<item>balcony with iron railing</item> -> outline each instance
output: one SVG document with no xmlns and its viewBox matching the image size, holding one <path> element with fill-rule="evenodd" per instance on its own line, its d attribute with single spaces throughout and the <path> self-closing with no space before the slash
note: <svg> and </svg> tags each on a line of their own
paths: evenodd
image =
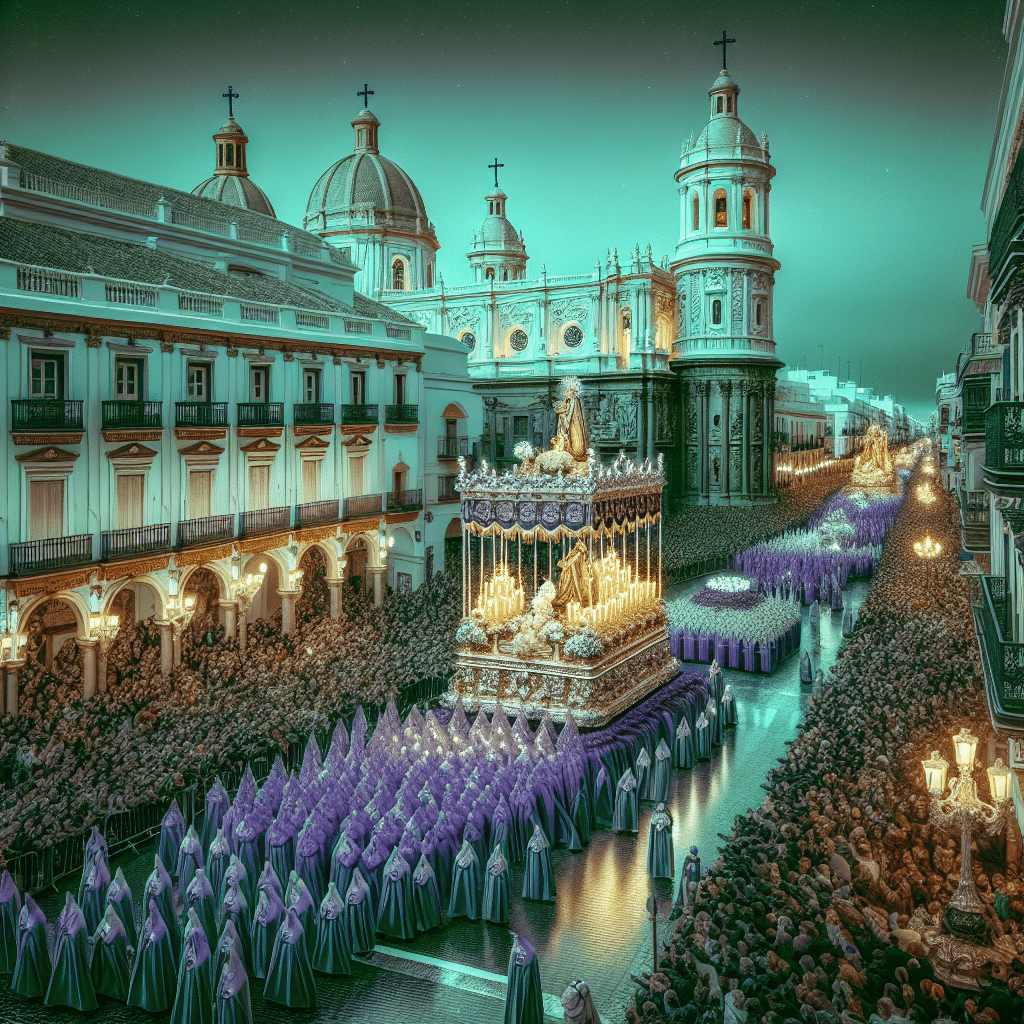
<svg viewBox="0 0 1024 1024">
<path fill-rule="evenodd" d="M 239 536 L 242 537 L 288 529 L 291 521 L 291 506 L 246 511 L 239 513 Z"/>
<path fill-rule="evenodd" d="M 55 431 L 71 430 L 78 431 L 84 430 L 83 409 L 83 401 L 56 399 L 33 398 L 12 400 L 12 430 Z"/>
<path fill-rule="evenodd" d="M 1006 638 L 1013 634 L 1009 627 L 1009 606 L 1003 577 L 974 575 L 968 577 L 975 628 L 980 648 L 991 717 L 997 728 L 1024 729 L 1024 644 Z"/>
<path fill-rule="evenodd" d="M 344 521 L 379 515 L 383 510 L 383 495 L 378 493 L 351 497 L 344 499 L 342 517 Z"/>
<path fill-rule="evenodd" d="M 996 402 L 986 410 L 984 424 L 985 444 L 984 481 L 988 489 L 1000 496 L 1017 497 L 1024 496 L 1024 402 Z"/>
<path fill-rule="evenodd" d="M 92 562 L 92 546 L 93 538 L 91 534 L 84 534 L 35 540 L 10 544 L 10 574 L 18 575 L 76 566 Z"/>
<path fill-rule="evenodd" d="M 102 401 L 102 425 L 104 430 L 143 429 L 160 429 L 162 425 L 162 402 L 125 400 Z"/>
<path fill-rule="evenodd" d="M 256 403 L 237 403 L 237 424 L 238 428 L 253 427 L 259 427 L 274 428 L 283 427 L 284 421 L 284 403 Z"/>
<path fill-rule="evenodd" d="M 167 550 L 170 546 L 170 524 L 158 524 L 160 525 L 142 526 L 102 532 L 101 537 L 103 561 L 138 555 L 146 553 Z"/>
<path fill-rule="evenodd" d="M 453 460 L 461 456 L 465 457 L 473 453 L 474 443 L 467 437 L 456 438 L 446 437 L 438 437 L 438 458 L 444 460 Z"/>
<path fill-rule="evenodd" d="M 390 404 L 385 406 L 385 424 L 418 424 L 418 405 L 405 403 L 406 404 Z"/>
<path fill-rule="evenodd" d="M 388 492 L 387 497 L 387 507 L 389 511 L 406 511 L 422 507 L 422 489 L 405 489 Z"/>
<path fill-rule="evenodd" d="M 379 417 L 379 406 L 375 404 L 343 404 L 341 408 L 342 412 L 342 425 L 372 424 L 377 425 Z"/>
<path fill-rule="evenodd" d="M 334 405 L 330 403 L 300 403 L 293 405 L 293 421 L 295 425 L 332 425 L 334 421 Z"/>
<path fill-rule="evenodd" d="M 1024 232 L 1024 148 L 1017 155 L 1003 194 L 999 208 L 993 221 L 989 242 L 988 273 L 993 286 L 992 301 L 1000 299 L 1001 286 L 1011 277 L 1013 257 Z"/>
<path fill-rule="evenodd" d="M 989 496 L 986 490 L 968 490 L 958 488 L 962 525 L 961 535 L 964 549 L 973 552 L 988 551 L 990 536 L 989 531 L 990 517 Z"/>
<path fill-rule="evenodd" d="M 175 422 L 177 427 L 220 428 L 227 428 L 227 403 L 219 403 L 195 401 L 175 402 Z"/>
<path fill-rule="evenodd" d="M 327 499 L 311 502 L 303 503 L 295 506 L 294 525 L 296 529 L 309 525 L 335 521 L 339 520 L 339 499 Z"/>
<path fill-rule="evenodd" d="M 191 519 L 178 522 L 177 544 L 179 548 L 194 545 L 226 541 L 234 538 L 235 524 L 235 514 L 229 514 Z"/>
</svg>

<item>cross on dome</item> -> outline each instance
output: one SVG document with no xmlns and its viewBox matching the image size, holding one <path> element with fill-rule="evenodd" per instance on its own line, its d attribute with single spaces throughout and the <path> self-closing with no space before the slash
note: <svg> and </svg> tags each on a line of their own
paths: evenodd
<svg viewBox="0 0 1024 1024">
<path fill-rule="evenodd" d="M 364 87 L 362 91 L 357 91 L 357 95 L 363 97 L 364 103 L 364 109 L 368 109 L 368 97 L 375 94 L 373 90 L 369 90 L 368 84 L 364 83 Z"/>
<path fill-rule="evenodd" d="M 723 45 L 723 58 L 722 67 L 727 69 L 727 44 L 736 42 L 736 38 L 727 38 L 727 34 L 725 30 L 723 30 L 721 40 L 714 40 L 714 45 Z"/>
<path fill-rule="evenodd" d="M 234 98 L 239 98 L 239 94 L 233 91 L 232 85 L 229 85 L 227 93 L 222 94 L 222 98 L 228 98 L 229 102 L 229 118 L 233 116 L 233 110 L 232 106 Z"/>
<path fill-rule="evenodd" d="M 494 170 L 495 184 L 495 188 L 498 189 L 498 169 L 504 167 L 504 163 L 499 163 L 495 156 L 493 164 L 488 165 L 489 168 Z"/>
</svg>

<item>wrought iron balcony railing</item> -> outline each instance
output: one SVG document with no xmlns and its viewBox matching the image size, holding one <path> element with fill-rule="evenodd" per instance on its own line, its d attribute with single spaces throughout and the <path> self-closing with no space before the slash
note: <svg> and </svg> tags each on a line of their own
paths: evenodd
<svg viewBox="0 0 1024 1024">
<path fill-rule="evenodd" d="M 991 279 L 995 280 L 1000 276 L 1001 266 L 1012 241 L 1019 236 L 1024 225 L 1024 149 L 1017 156 L 998 211 L 994 220 L 989 241 L 989 271 Z"/>
<path fill-rule="evenodd" d="M 331 425 L 334 421 L 334 405 L 330 403 L 302 403 L 293 405 L 293 421 L 295 425 Z"/>
<path fill-rule="evenodd" d="M 121 429 L 158 429 L 162 427 L 162 402 L 147 401 L 114 400 L 102 402 L 102 425 L 104 430 Z"/>
<path fill-rule="evenodd" d="M 83 430 L 83 401 L 33 398 L 12 400 L 12 430 Z"/>
<path fill-rule="evenodd" d="M 465 437 L 460 438 L 438 437 L 438 458 L 443 459 L 454 459 L 460 456 L 468 456 L 472 451 L 470 439 Z"/>
<path fill-rule="evenodd" d="M 170 524 L 153 525 L 129 528 L 112 531 L 105 531 L 101 534 L 102 544 L 102 561 L 156 551 L 167 550 L 170 546 Z"/>
<path fill-rule="evenodd" d="M 239 536 L 241 537 L 287 529 L 290 525 L 291 517 L 291 506 L 285 506 L 266 509 L 245 511 L 239 514 Z"/>
<path fill-rule="evenodd" d="M 237 427 L 267 427 L 272 428 L 283 427 L 284 421 L 284 403 L 237 403 Z"/>
<path fill-rule="evenodd" d="M 1000 713 L 1024 716 L 1024 644 L 1007 640 L 1008 626 L 1008 604 L 1005 591 L 1005 581 L 1002 577 L 984 576 L 970 576 L 971 600 L 980 632 L 979 638 L 986 656 L 986 678 L 990 700 L 995 702 Z"/>
<path fill-rule="evenodd" d="M 23 574 L 84 564 L 92 561 L 92 544 L 93 538 L 91 534 L 83 534 L 15 543 L 10 545 L 10 570 L 12 574 Z"/>
<path fill-rule="evenodd" d="M 393 424 L 414 424 L 418 423 L 418 406 L 415 404 L 391 404 L 385 406 L 385 422 Z"/>
<path fill-rule="evenodd" d="M 344 499 L 343 508 L 343 520 L 347 520 L 362 518 L 368 516 L 379 515 L 383 510 L 383 494 L 377 494 L 357 496 Z"/>
<path fill-rule="evenodd" d="M 379 416 L 379 406 L 375 404 L 343 404 L 342 409 L 342 424 L 377 424 Z"/>
<path fill-rule="evenodd" d="M 336 521 L 339 517 L 339 499 L 329 499 L 300 504 L 295 506 L 294 526 L 298 528 L 312 524 Z"/>
<path fill-rule="evenodd" d="M 422 489 L 406 489 L 388 492 L 387 499 L 387 506 L 389 510 L 402 510 L 422 507 Z"/>
<path fill-rule="evenodd" d="M 175 421 L 177 427 L 205 427 L 222 428 L 227 426 L 227 403 L 220 403 L 188 401 L 175 403 Z"/>
<path fill-rule="evenodd" d="M 234 535 L 235 523 L 235 518 L 233 514 L 190 519 L 178 523 L 177 547 L 182 547 L 231 539 Z"/>
<path fill-rule="evenodd" d="M 1014 402 L 999 402 L 990 406 L 985 415 L 984 425 L 985 437 L 985 470 L 997 473 L 1024 473 L 1024 403 Z"/>
<path fill-rule="evenodd" d="M 456 487 L 457 475 L 445 475 L 438 477 L 438 502 L 444 502 L 459 500 L 459 493 Z"/>
</svg>

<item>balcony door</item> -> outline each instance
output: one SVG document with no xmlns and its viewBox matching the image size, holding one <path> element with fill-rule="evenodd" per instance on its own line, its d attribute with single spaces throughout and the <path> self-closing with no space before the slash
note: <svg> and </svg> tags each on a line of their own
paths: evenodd
<svg viewBox="0 0 1024 1024">
<path fill-rule="evenodd" d="M 29 484 L 29 539 L 37 540 L 64 536 L 65 531 L 64 520 L 64 480 L 32 480 Z"/>
<path fill-rule="evenodd" d="M 353 371 L 350 379 L 351 389 L 351 404 L 356 405 L 366 405 L 366 375 L 365 371 Z"/>
<path fill-rule="evenodd" d="M 364 493 L 364 468 L 365 456 L 350 457 L 349 462 L 349 497 L 362 496 Z"/>
<path fill-rule="evenodd" d="M 64 398 L 64 355 L 59 353 L 43 353 L 37 352 L 32 354 L 31 365 L 30 397 L 38 399 L 60 400 Z"/>
<path fill-rule="evenodd" d="M 321 402 L 321 375 L 319 369 L 307 369 L 303 369 L 303 402 L 309 404 L 317 404 Z"/>
<path fill-rule="evenodd" d="M 190 470 L 188 477 L 188 483 L 189 519 L 201 519 L 210 518 L 211 512 L 212 470 Z"/>
<path fill-rule="evenodd" d="M 307 503 L 315 502 L 320 500 L 320 470 L 322 459 L 308 459 L 302 459 L 302 502 Z"/>
<path fill-rule="evenodd" d="M 249 480 L 249 490 L 247 506 L 247 510 L 262 510 L 270 507 L 269 493 L 270 489 L 270 465 L 251 465 L 248 472 Z"/>
<path fill-rule="evenodd" d="M 187 366 L 187 397 L 189 401 L 211 403 L 212 390 L 211 386 L 212 382 L 211 367 L 209 363 L 201 363 L 189 362 Z"/>
<path fill-rule="evenodd" d="M 249 373 L 250 379 L 250 402 L 266 404 L 269 400 L 269 366 L 252 366 Z"/>
<path fill-rule="evenodd" d="M 394 382 L 395 405 L 403 405 L 407 404 L 406 373 L 395 374 Z"/>
<path fill-rule="evenodd" d="M 115 361 L 115 399 L 123 401 L 141 401 L 143 396 L 142 391 L 142 380 L 143 372 L 142 361 L 137 359 L 119 358 Z"/>
</svg>

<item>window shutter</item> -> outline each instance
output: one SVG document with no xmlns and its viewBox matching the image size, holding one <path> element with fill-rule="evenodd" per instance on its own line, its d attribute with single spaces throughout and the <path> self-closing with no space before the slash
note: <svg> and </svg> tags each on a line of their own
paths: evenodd
<svg viewBox="0 0 1024 1024">
<path fill-rule="evenodd" d="M 265 509 L 270 507 L 269 495 L 270 487 L 270 466 L 258 465 L 249 467 L 249 494 L 248 509 L 253 510 Z"/>
<path fill-rule="evenodd" d="M 51 481 L 30 481 L 30 539 L 44 539 L 63 536 L 65 532 L 64 523 L 64 480 L 53 480 Z"/>
<path fill-rule="evenodd" d="M 189 519 L 208 518 L 211 514 L 212 470 L 194 470 L 189 472 L 188 488 L 189 502 Z"/>
<path fill-rule="evenodd" d="M 320 496 L 320 459 L 303 459 L 302 464 L 302 486 L 303 502 L 307 503 L 318 501 Z"/>
<path fill-rule="evenodd" d="M 364 457 L 350 458 L 349 463 L 349 475 L 350 491 L 349 496 L 361 496 L 364 492 L 364 476 L 363 471 Z"/>
<path fill-rule="evenodd" d="M 117 475 L 118 526 L 121 530 L 143 525 L 143 506 L 144 476 L 141 474 Z"/>
</svg>

